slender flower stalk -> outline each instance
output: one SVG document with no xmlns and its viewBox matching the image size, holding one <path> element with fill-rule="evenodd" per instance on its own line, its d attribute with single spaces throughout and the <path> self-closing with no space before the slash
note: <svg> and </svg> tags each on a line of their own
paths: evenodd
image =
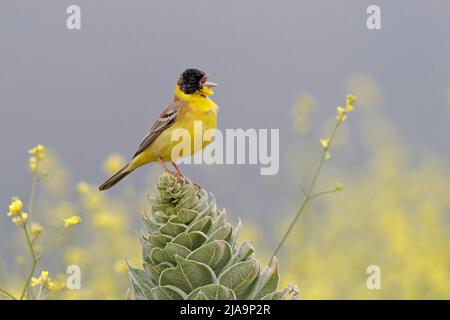
<svg viewBox="0 0 450 320">
<path fill-rule="evenodd" d="M 63 221 L 63 225 L 60 230 L 56 233 L 43 250 L 39 254 L 36 250 L 34 246 L 44 229 L 39 223 L 32 223 L 31 219 L 34 207 L 38 182 L 45 176 L 39 169 L 40 161 L 45 157 L 45 146 L 39 145 L 28 151 L 31 157 L 29 158 L 29 169 L 32 174 L 32 185 L 28 207 L 28 213 L 23 212 L 24 206 L 22 200 L 17 197 L 13 198 L 9 206 L 9 211 L 7 215 L 11 217 L 14 224 L 21 227 L 24 233 L 28 249 L 32 259 L 30 271 L 28 273 L 22 290 L 18 299 L 23 300 L 28 293 L 31 297 L 30 282 L 32 286 L 40 285 L 37 299 L 41 297 L 42 292 L 44 288 L 52 289 L 54 284 L 48 276 L 48 272 L 44 270 L 39 278 L 33 277 L 37 267 L 42 258 L 60 237 L 65 230 L 81 223 L 81 218 L 77 216 L 73 216 L 69 217 Z M 18 300 L 13 295 L 1 287 L 0 292 L 12 299 Z"/>
<path fill-rule="evenodd" d="M 17 300 L 17 298 L 16 298 L 10 293 L 5 289 L 4 289 L 0 287 L 0 292 L 4 294 L 6 296 L 12 299 L 13 300 Z"/>
<path fill-rule="evenodd" d="M 64 226 L 57 232 L 49 242 L 47 246 L 44 248 L 40 254 L 36 253 L 33 247 L 33 243 L 26 228 L 24 228 L 27 240 L 27 243 L 31 253 L 33 259 L 32 262 L 32 266 L 27 278 L 23 289 L 20 297 L 20 301 L 24 299 L 26 292 L 29 287 L 30 283 L 33 279 L 33 275 L 38 265 L 42 258 L 45 254 L 54 244 L 60 237 L 67 228 Z M 38 298 L 40 295 L 38 293 Z"/>
<path fill-rule="evenodd" d="M 60 237 L 62 235 L 66 228 L 64 227 L 63 227 L 55 234 L 48 244 L 42 251 L 37 258 L 38 260 L 39 262 L 43 256 L 54 244 Z"/>
<path fill-rule="evenodd" d="M 26 237 L 27 245 L 29 249 L 30 253 L 32 257 L 32 265 L 29 273 L 28 274 L 27 278 L 25 283 L 21 294 L 19 300 L 23 300 L 24 298 L 30 283 L 31 279 L 40 260 L 40 259 L 37 255 L 33 247 L 33 243 L 32 241 L 29 233 L 26 224 L 24 224 L 23 227 L 24 232 Z"/>
<path fill-rule="evenodd" d="M 31 220 L 34 204 L 34 200 L 36 193 L 37 183 L 38 181 L 35 174 L 33 173 L 32 181 L 32 185 L 31 190 L 29 203 L 28 205 L 29 217 Z"/>
<path fill-rule="evenodd" d="M 329 150 L 337 131 L 340 126 L 347 118 L 347 114 L 353 110 L 353 107 L 356 97 L 349 95 L 346 100 L 346 108 L 337 107 L 337 121 L 329 137 L 327 138 L 320 139 L 320 142 L 323 148 L 321 157 L 309 186 L 306 190 L 302 188 L 304 197 L 297 212 L 285 233 L 273 253 L 271 258 L 277 255 L 280 249 L 281 249 L 296 223 L 309 202 L 318 197 L 327 194 L 342 191 L 343 186 L 337 182 L 334 189 L 314 193 L 314 189 L 325 161 L 330 158 L 330 154 Z"/>
</svg>

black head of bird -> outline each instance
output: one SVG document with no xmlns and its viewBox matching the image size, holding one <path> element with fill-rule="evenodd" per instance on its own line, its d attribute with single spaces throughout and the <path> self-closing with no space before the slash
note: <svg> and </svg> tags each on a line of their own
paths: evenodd
<svg viewBox="0 0 450 320">
<path fill-rule="evenodd" d="M 213 87 L 217 86 L 217 84 L 209 81 L 208 80 L 209 75 L 206 73 L 197 69 L 191 68 L 183 71 L 180 76 L 177 83 L 181 90 L 186 94 L 192 94 L 200 90 L 204 87 L 202 86 Z"/>
</svg>

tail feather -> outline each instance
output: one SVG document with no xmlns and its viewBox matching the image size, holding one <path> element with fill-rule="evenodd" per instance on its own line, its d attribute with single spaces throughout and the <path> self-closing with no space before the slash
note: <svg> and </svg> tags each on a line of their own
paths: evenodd
<svg viewBox="0 0 450 320">
<path fill-rule="evenodd" d="M 133 171 L 128 169 L 128 165 L 126 165 L 120 170 L 102 184 L 99 188 L 100 192 L 101 191 L 111 188 Z"/>
</svg>

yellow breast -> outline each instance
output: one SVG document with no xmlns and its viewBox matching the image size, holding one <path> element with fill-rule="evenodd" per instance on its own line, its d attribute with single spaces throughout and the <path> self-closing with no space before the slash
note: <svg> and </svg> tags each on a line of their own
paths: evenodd
<svg viewBox="0 0 450 320">
<path fill-rule="evenodd" d="M 139 166 L 149 162 L 157 161 L 157 157 L 161 157 L 163 161 L 175 161 L 181 158 L 189 156 L 201 150 L 211 143 L 211 140 L 206 141 L 202 138 L 206 131 L 217 128 L 217 115 L 218 107 L 216 103 L 207 96 L 213 92 L 200 92 L 193 94 L 185 94 L 177 87 L 175 91 L 175 97 L 186 102 L 186 106 L 180 110 L 177 119 L 173 125 L 162 133 L 142 154 L 137 157 L 136 162 Z M 180 147 L 181 140 L 174 141 L 173 136 L 177 129 L 189 133 L 190 139 L 190 148 L 184 148 L 182 152 L 177 152 L 175 156 L 173 150 Z"/>
</svg>

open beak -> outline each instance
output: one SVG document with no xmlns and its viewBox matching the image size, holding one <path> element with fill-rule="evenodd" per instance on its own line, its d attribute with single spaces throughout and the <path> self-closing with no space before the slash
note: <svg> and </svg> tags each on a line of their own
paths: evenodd
<svg viewBox="0 0 450 320">
<path fill-rule="evenodd" d="M 203 85 L 211 88 L 212 87 L 217 87 L 218 85 L 219 84 L 209 81 L 208 82 L 208 78 L 213 75 L 215 74 L 208 74 L 204 77 L 205 79 L 205 81 L 201 84 Z"/>
<path fill-rule="evenodd" d="M 205 81 L 207 82 L 203 83 L 204 86 L 211 87 L 217 87 L 218 85 L 219 84 L 209 81 Z"/>
</svg>

